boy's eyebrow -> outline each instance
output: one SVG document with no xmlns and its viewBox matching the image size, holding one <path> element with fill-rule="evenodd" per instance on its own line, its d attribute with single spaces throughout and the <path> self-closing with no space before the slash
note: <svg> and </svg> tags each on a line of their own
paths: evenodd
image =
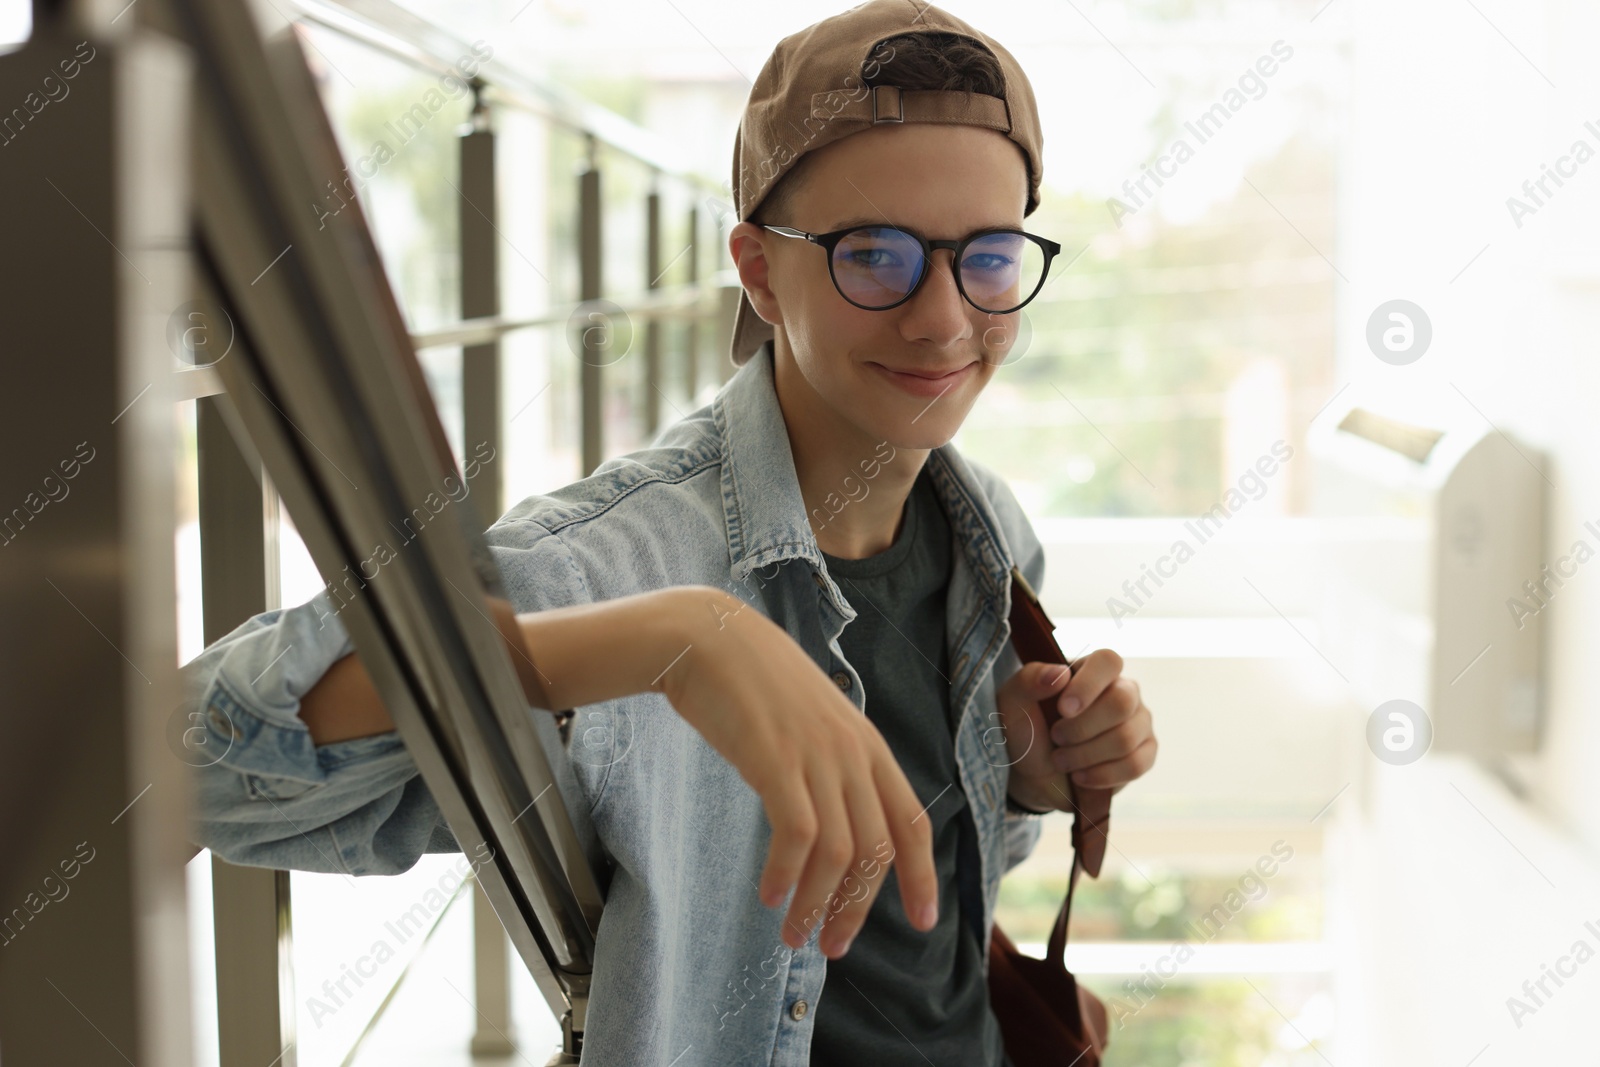
<svg viewBox="0 0 1600 1067">
<path fill-rule="evenodd" d="M 887 221 L 880 216 L 859 216 L 837 222 L 831 229 L 838 230 L 868 225 L 898 226 L 903 225 Z M 1003 222 L 995 222 L 974 228 L 971 232 L 989 229 L 1018 229 L 1022 228 L 1020 223 Z"/>
<path fill-rule="evenodd" d="M 841 229 L 863 225 L 893 225 L 885 220 L 877 217 L 858 216 L 838 222 L 832 229 Z"/>
</svg>

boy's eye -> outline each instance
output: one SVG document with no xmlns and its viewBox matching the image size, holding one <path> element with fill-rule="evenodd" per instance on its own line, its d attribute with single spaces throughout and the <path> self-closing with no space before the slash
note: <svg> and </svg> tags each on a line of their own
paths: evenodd
<svg viewBox="0 0 1600 1067">
<path fill-rule="evenodd" d="M 988 272 L 998 272 L 1010 269 L 1013 265 L 1013 260 L 1009 257 L 997 254 L 978 254 L 967 257 L 963 262 L 963 270 L 971 269 Z"/>
<path fill-rule="evenodd" d="M 895 266 L 900 263 L 900 257 L 895 251 L 885 248 L 861 248 L 848 251 L 844 257 L 849 264 L 865 267 L 880 267 Z"/>
</svg>

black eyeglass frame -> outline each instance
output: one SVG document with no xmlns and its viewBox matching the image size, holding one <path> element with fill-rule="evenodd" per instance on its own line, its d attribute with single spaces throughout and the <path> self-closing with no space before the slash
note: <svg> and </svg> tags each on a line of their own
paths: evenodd
<svg viewBox="0 0 1600 1067">
<path fill-rule="evenodd" d="M 958 290 L 969 305 L 986 314 L 1011 314 L 1026 306 L 1042 289 L 1053 260 L 1061 251 L 1061 244 L 1016 228 L 998 227 L 979 230 L 958 240 L 929 240 L 916 231 L 896 224 L 881 223 L 877 224 L 860 224 L 822 234 L 812 233 L 791 227 L 763 224 L 763 228 L 787 237 L 804 239 L 821 247 L 826 253 L 830 278 L 840 296 L 853 306 L 866 310 L 885 311 L 899 306 L 914 297 L 932 273 L 932 252 L 937 249 L 950 249 L 953 253 L 953 274 Z M 847 235 L 860 231 L 893 229 L 909 235 L 919 242 L 927 267 L 909 292 L 894 303 L 877 307 L 859 304 L 844 293 L 835 274 L 833 257 L 836 246 Z M 961 280 L 960 260 L 967 246 L 976 240 L 996 234 L 1014 234 L 1030 239 L 1042 247 L 1045 257 L 1038 284 L 1020 303 L 1005 311 L 995 311 L 979 306 L 966 291 Z"/>
</svg>

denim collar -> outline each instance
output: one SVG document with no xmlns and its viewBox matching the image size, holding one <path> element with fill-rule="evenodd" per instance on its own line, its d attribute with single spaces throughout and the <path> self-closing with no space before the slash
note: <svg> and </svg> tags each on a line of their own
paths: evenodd
<svg viewBox="0 0 1600 1067">
<path fill-rule="evenodd" d="M 744 363 L 713 400 L 713 417 L 724 446 L 721 481 L 732 578 L 744 581 L 753 570 L 791 559 L 803 559 L 824 576 L 828 572 L 806 515 L 784 419 L 775 390 L 773 341 L 768 340 Z M 948 443 L 930 451 L 926 466 L 966 559 L 976 575 L 983 594 L 999 610 L 1009 603 L 1010 573 L 1013 560 L 993 505 L 969 462 Z M 856 614 L 830 576 L 822 583 L 835 609 L 848 620 Z"/>
</svg>

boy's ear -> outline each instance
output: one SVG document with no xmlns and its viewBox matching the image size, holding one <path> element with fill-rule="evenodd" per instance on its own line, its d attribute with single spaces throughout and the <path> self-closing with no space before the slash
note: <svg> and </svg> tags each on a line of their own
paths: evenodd
<svg viewBox="0 0 1600 1067">
<path fill-rule="evenodd" d="M 773 326 L 781 325 L 782 320 L 778 300 L 770 288 L 769 273 L 770 263 L 767 257 L 760 227 L 750 222 L 739 222 L 729 232 L 729 250 L 739 275 L 741 283 L 754 309 L 762 320 Z"/>
</svg>

